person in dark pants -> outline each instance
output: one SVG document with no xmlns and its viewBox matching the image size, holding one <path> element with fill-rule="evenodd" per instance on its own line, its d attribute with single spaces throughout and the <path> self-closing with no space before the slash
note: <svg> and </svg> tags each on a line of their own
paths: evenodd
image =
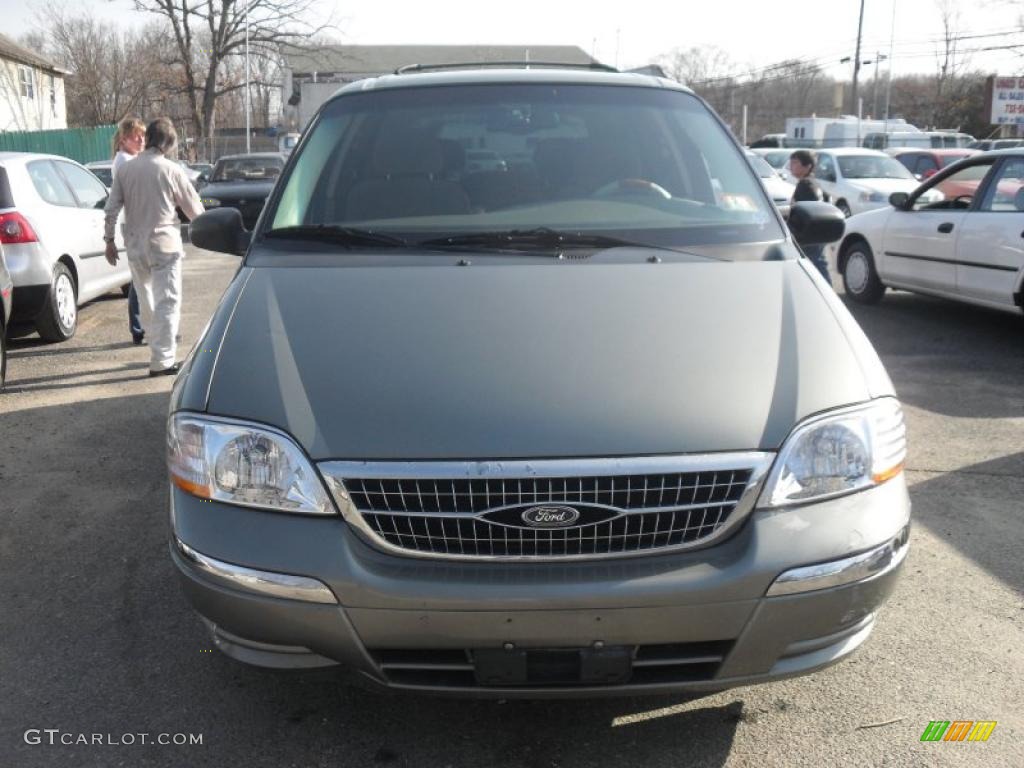
<svg viewBox="0 0 1024 768">
<path fill-rule="evenodd" d="M 120 123 L 113 139 L 114 160 L 112 166 L 112 177 L 116 176 L 119 169 L 124 163 L 133 159 L 143 148 L 146 127 L 139 118 L 126 117 Z M 134 344 L 139 345 L 144 344 L 144 329 L 142 325 L 139 300 L 133 279 L 129 292 L 128 314 L 129 328 Z"/>
<path fill-rule="evenodd" d="M 813 176 L 815 157 L 810 151 L 801 149 L 793 152 L 789 161 L 789 169 L 794 178 L 798 179 L 791 202 L 795 203 L 805 201 L 823 201 L 828 202 L 828 196 L 823 192 Z M 828 264 L 823 245 L 801 246 L 803 251 L 822 275 L 827 283 L 831 286 L 831 281 Z"/>
</svg>

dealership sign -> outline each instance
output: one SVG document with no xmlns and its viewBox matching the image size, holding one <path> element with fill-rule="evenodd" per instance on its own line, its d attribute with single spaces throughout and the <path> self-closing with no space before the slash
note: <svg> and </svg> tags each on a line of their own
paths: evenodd
<svg viewBox="0 0 1024 768">
<path fill-rule="evenodd" d="M 991 125 L 1024 125 L 1024 77 L 997 77 L 992 80 L 991 116 Z"/>
</svg>

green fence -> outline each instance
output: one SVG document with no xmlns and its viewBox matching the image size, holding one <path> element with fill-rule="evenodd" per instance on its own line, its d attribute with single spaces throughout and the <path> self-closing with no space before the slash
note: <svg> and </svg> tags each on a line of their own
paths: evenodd
<svg viewBox="0 0 1024 768">
<path fill-rule="evenodd" d="M 97 127 L 27 132 L 0 132 L 0 151 L 36 152 L 63 156 L 83 163 L 111 158 L 111 143 L 117 125 L 106 125 Z"/>
</svg>

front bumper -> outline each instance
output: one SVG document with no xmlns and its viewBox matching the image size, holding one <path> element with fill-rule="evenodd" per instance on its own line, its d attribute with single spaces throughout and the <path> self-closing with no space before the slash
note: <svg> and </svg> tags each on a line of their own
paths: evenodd
<svg viewBox="0 0 1024 768">
<path fill-rule="evenodd" d="M 218 647 L 236 659 L 266 666 L 297 667 L 342 663 L 372 683 L 393 689 L 504 697 L 623 695 L 652 692 L 717 690 L 809 673 L 840 660 L 864 642 L 873 627 L 877 611 L 892 590 L 906 553 L 909 501 L 902 476 L 876 489 L 827 502 L 775 512 L 755 512 L 739 532 L 717 547 L 672 555 L 564 564 L 439 563 L 384 555 L 361 543 L 340 520 L 279 515 L 200 501 L 172 490 L 173 556 L 189 599 L 211 627 Z M 632 668 L 607 683 L 584 676 L 568 684 L 557 668 L 567 660 L 575 673 L 609 654 L 631 656 Z M 503 685 L 503 655 L 541 673 Z M 498 676 L 489 678 L 483 660 L 496 656 Z"/>
</svg>

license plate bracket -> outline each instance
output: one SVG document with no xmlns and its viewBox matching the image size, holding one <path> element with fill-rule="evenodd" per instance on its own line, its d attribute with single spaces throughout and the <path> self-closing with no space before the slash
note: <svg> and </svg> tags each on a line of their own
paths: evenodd
<svg viewBox="0 0 1024 768">
<path fill-rule="evenodd" d="M 614 646 L 597 649 L 593 648 L 485 649 L 473 650 L 474 671 L 478 684 L 485 686 L 546 685 L 604 685 L 625 683 L 630 679 L 632 670 L 632 647 Z"/>
</svg>

